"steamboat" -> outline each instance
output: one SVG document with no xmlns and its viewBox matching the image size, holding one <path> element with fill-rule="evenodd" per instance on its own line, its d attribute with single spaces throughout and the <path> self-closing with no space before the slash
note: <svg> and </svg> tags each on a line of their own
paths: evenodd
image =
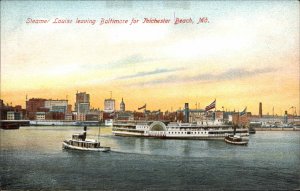
<svg viewBox="0 0 300 191">
<path fill-rule="evenodd" d="M 112 133 L 116 136 L 125 136 L 148 137 L 160 138 L 179 139 L 217 139 L 224 140 L 225 137 L 234 134 L 234 129 L 232 125 L 226 125 L 217 121 L 205 122 L 201 122 L 196 124 L 192 123 L 167 122 L 159 121 L 149 121 L 147 122 L 117 122 L 113 124 Z M 247 140 L 249 136 L 248 128 L 239 128 L 235 130 L 236 134 L 242 138 L 242 139 Z"/>
<path fill-rule="evenodd" d="M 85 125 L 84 127 L 84 132 L 82 133 L 74 134 L 72 135 L 72 139 L 66 140 L 64 140 L 62 145 L 63 149 L 68 149 L 86 151 L 95 151 L 106 152 L 110 151 L 110 147 L 105 147 L 101 146 L 99 141 L 91 139 L 87 139 L 86 136 L 87 127 Z"/>
</svg>

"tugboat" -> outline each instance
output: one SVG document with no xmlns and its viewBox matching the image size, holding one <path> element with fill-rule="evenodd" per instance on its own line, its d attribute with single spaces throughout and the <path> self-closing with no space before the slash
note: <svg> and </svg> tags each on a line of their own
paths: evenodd
<svg viewBox="0 0 300 191">
<path fill-rule="evenodd" d="M 255 128 L 254 127 L 250 127 L 249 130 L 249 134 L 255 134 L 256 132 Z"/>
<path fill-rule="evenodd" d="M 84 131 L 83 133 L 75 134 L 72 135 L 72 139 L 68 140 L 64 140 L 62 145 L 64 149 L 69 149 L 85 151 L 95 151 L 106 152 L 110 151 L 110 147 L 105 147 L 101 146 L 99 141 L 90 139 L 86 139 L 86 136 L 87 126 L 84 126 Z"/>
<path fill-rule="evenodd" d="M 224 140 L 226 140 L 224 141 L 231 144 L 240 145 L 246 145 L 248 144 L 248 140 L 243 140 L 240 136 L 234 135 L 229 135 L 227 136 L 226 136 Z"/>
<path fill-rule="evenodd" d="M 239 137 L 241 136 L 235 135 L 236 129 L 236 127 L 234 127 L 234 134 L 232 135 L 227 135 L 224 139 L 226 143 L 237 145 L 247 145 L 248 143 L 248 139 L 243 138 Z"/>
</svg>

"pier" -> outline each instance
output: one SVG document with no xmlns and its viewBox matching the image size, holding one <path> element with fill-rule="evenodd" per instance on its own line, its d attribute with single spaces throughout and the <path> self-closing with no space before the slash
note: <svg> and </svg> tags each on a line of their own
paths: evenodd
<svg viewBox="0 0 300 191">
<path fill-rule="evenodd" d="M 21 126 L 28 126 L 30 125 L 29 121 L 30 122 L 29 120 L 0 120 L 0 128 L 5 129 L 17 129 Z"/>
</svg>

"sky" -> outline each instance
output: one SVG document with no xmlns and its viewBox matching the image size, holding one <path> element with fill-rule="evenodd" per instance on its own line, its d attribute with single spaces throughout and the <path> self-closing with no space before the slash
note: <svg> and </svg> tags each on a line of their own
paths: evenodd
<svg viewBox="0 0 300 191">
<path fill-rule="evenodd" d="M 121 1 L 111 2 L 107 1 L 1 1 L 1 98 L 6 103 L 25 106 L 26 94 L 29 98 L 68 99 L 70 104 L 74 105 L 76 91 L 89 93 L 92 107 L 103 109 L 104 99 L 110 97 L 110 90 L 119 110 L 119 104 L 123 97 L 127 110 L 135 110 L 146 103 L 147 109 L 154 110 L 173 111 L 183 107 L 185 103 L 189 103 L 191 108 L 204 108 L 216 99 L 218 109 L 242 111 L 245 107 L 254 114 L 258 113 L 259 102 L 263 102 L 263 114 L 274 113 L 280 115 L 286 110 L 290 113 L 295 112 L 290 107 L 296 107 L 299 115 L 300 108 L 299 95 L 299 1 L 188 1 L 184 2 L 170 1 L 133 1 L 129 2 Z M 129 24 L 98 24 L 101 18 L 128 19 Z M 170 19 L 170 24 L 142 24 L 144 18 Z M 174 18 L 192 19 L 194 23 L 174 24 Z M 75 24 L 77 19 L 96 20 L 96 24 Z M 25 23 L 29 19 L 50 20 L 45 24 Z M 63 20 L 72 20 L 71 24 L 53 23 L 56 18 Z M 209 23 L 196 24 L 201 17 L 208 18 Z M 132 18 L 139 19 L 139 23 L 130 25 Z"/>
</svg>

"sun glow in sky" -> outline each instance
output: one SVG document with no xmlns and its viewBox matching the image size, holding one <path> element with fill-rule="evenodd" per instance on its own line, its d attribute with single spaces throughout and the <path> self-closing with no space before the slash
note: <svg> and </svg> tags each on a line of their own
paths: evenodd
<svg viewBox="0 0 300 191">
<path fill-rule="evenodd" d="M 92 107 L 103 109 L 104 98 L 109 98 L 111 90 L 118 106 L 123 96 L 127 109 L 134 110 L 146 103 L 149 110 L 168 110 L 182 108 L 185 102 L 189 102 L 191 108 L 199 107 L 203 108 L 217 98 L 217 109 L 242 110 L 246 105 L 253 114 L 258 114 L 258 103 L 263 102 L 263 113 L 272 112 L 273 106 L 276 113 L 280 115 L 292 106 L 300 109 L 299 100 L 299 1 L 247 1 L 243 2 L 233 1 L 176 2 L 170 1 L 165 2 L 153 1 L 146 2 L 64 1 L 12 1 L 1 1 L 1 98 L 7 103 L 25 105 L 25 97 L 64 99 L 68 96 L 69 102 L 73 105 L 77 90 L 90 93 Z M 139 23 L 131 25 L 127 24 L 99 24 L 100 18 L 127 19 L 130 23 L 132 18 L 139 19 Z M 144 18 L 170 19 L 170 24 L 142 24 Z M 174 18 L 193 18 L 194 24 L 174 24 Z M 51 20 L 46 24 L 26 24 L 27 18 Z M 97 20 L 96 24 L 75 24 L 76 18 Z M 72 24 L 52 24 L 55 18 L 73 20 Z M 200 17 L 208 17 L 209 23 L 196 24 Z"/>
</svg>

